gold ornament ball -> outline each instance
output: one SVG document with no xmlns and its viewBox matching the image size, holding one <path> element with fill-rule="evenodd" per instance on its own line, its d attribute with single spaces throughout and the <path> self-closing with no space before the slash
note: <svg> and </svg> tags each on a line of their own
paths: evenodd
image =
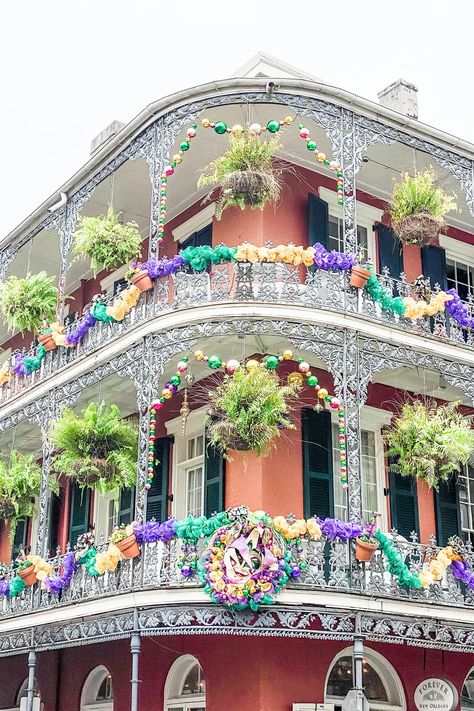
<svg viewBox="0 0 474 711">
<path fill-rule="evenodd" d="M 286 116 L 284 119 L 284 124 L 287 125 L 291 125 L 293 122 L 293 118 L 290 116 Z"/>
<path fill-rule="evenodd" d="M 209 119 L 205 118 L 202 121 L 202 126 L 205 128 L 209 127 L 211 122 L 210 121 Z"/>
<path fill-rule="evenodd" d="M 204 355 L 203 351 L 199 350 L 196 350 L 194 354 L 196 359 L 196 360 L 200 361 L 204 359 Z"/>
<path fill-rule="evenodd" d="M 260 366 L 260 364 L 257 360 L 253 359 L 250 359 L 250 360 L 246 362 L 246 369 L 249 371 Z"/>
<path fill-rule="evenodd" d="M 328 390 L 325 388 L 320 388 L 318 392 L 318 397 L 322 399 L 326 398 L 328 394 Z"/>
<path fill-rule="evenodd" d="M 303 383 L 303 379 L 304 381 L 303 375 L 299 372 L 295 371 L 297 372 L 293 372 L 288 375 L 288 384 L 292 386 L 301 386 Z"/>
<path fill-rule="evenodd" d="M 175 154 L 172 159 L 176 164 L 180 164 L 182 161 L 183 160 L 180 154 Z"/>
<path fill-rule="evenodd" d="M 284 350 L 282 355 L 284 360 L 291 360 L 293 357 L 293 352 L 289 349 L 285 349 L 287 350 Z"/>
<path fill-rule="evenodd" d="M 168 389 L 166 387 L 162 392 L 162 396 L 166 399 L 168 399 L 172 398 L 173 393 Z"/>
<path fill-rule="evenodd" d="M 243 132 L 243 126 L 239 124 L 235 124 L 231 129 L 231 133 L 236 136 L 240 136 Z"/>
</svg>

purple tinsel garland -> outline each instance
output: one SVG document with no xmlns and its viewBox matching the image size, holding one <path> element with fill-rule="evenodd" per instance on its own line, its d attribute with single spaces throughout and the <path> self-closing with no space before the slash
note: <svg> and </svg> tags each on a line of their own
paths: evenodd
<svg viewBox="0 0 474 711">
<path fill-rule="evenodd" d="M 466 303 L 462 302 L 458 294 L 455 289 L 450 289 L 445 292 L 453 297 L 451 300 L 446 302 L 445 307 L 452 319 L 458 323 L 461 327 L 473 329 L 474 327 L 474 318 L 470 316 L 469 308 Z"/>
<path fill-rule="evenodd" d="M 453 560 L 451 564 L 451 570 L 454 578 L 461 581 L 465 584 L 472 590 L 474 590 L 474 572 L 470 570 L 468 566 L 464 560 L 459 561 Z"/>
<path fill-rule="evenodd" d="M 328 251 L 321 243 L 317 243 L 312 246 L 315 248 L 314 263 L 316 267 L 325 270 L 346 271 L 350 271 L 357 262 L 357 255 L 352 253 L 347 254 L 333 250 L 334 251 Z"/>
<path fill-rule="evenodd" d="M 341 541 L 349 540 L 361 535 L 364 530 L 364 526 L 358 523 L 351 521 L 346 522 L 331 518 L 327 518 L 323 519 L 316 519 L 324 536 L 329 539 L 339 538 Z"/>
<path fill-rule="evenodd" d="M 14 356 L 12 368 L 14 374 L 20 376 L 26 376 L 27 372 L 24 365 L 24 361 L 28 354 L 22 354 L 18 353 Z"/>
<path fill-rule="evenodd" d="M 0 596 L 8 597 L 10 592 L 10 584 L 9 580 L 0 580 Z"/>
<path fill-rule="evenodd" d="M 77 345 L 83 338 L 86 333 L 96 322 L 95 318 L 89 310 L 79 321 L 75 329 L 70 332 L 66 335 L 66 342 L 70 345 Z"/>
<path fill-rule="evenodd" d="M 179 253 L 170 259 L 166 258 L 158 260 L 154 257 L 152 257 L 146 262 L 141 264 L 140 268 L 148 271 L 149 277 L 153 280 L 163 277 L 169 276 L 176 273 L 186 263 L 183 257 Z"/>
<path fill-rule="evenodd" d="M 45 578 L 43 583 L 46 590 L 52 594 L 59 594 L 59 592 L 70 585 L 73 575 L 77 569 L 77 564 L 75 560 L 75 555 L 74 551 L 70 551 L 65 557 L 63 561 L 63 571 L 61 575 L 57 576 L 53 576 Z"/>
<path fill-rule="evenodd" d="M 175 518 L 171 518 L 161 523 L 156 521 L 148 521 L 143 524 L 134 523 L 133 530 L 139 545 L 143 545 L 145 543 L 160 541 L 166 542 L 175 537 Z"/>
</svg>

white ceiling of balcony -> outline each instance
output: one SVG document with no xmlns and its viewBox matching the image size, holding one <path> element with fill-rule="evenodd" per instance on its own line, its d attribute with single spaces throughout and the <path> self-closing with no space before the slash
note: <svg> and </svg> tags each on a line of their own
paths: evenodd
<svg viewBox="0 0 474 711">
<path fill-rule="evenodd" d="M 402 366 L 394 371 L 389 370 L 383 371 L 375 376 L 373 382 L 397 388 L 400 390 L 404 390 L 415 395 L 422 395 L 431 398 L 436 398 L 447 401 L 454 401 L 458 400 L 469 406 L 473 406 L 469 398 L 463 394 L 461 390 L 450 385 L 441 373 L 411 366 Z M 393 399 L 393 393 L 389 396 Z"/>
</svg>

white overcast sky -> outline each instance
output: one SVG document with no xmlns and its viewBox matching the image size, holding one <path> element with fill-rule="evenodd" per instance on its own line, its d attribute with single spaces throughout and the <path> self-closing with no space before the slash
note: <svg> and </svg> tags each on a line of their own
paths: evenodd
<svg viewBox="0 0 474 711">
<path fill-rule="evenodd" d="M 287 0 L 226 0 L 4 0 L 0 4 L 0 47 L 2 163 L 1 182 L 0 238 L 10 231 L 87 160 L 91 138 L 114 119 L 127 122 L 149 103 L 174 91 L 229 75 L 260 49 L 336 85 L 375 101 L 377 92 L 401 76 L 419 86 L 419 119 L 474 143 L 474 3 L 457 0 Z"/>
</svg>

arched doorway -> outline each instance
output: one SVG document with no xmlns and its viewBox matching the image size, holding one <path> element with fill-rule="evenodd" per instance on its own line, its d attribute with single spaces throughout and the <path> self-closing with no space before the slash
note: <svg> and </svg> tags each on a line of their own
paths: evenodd
<svg viewBox="0 0 474 711">
<path fill-rule="evenodd" d="M 472 668 L 467 676 L 465 680 L 462 688 L 460 704 L 461 708 L 461 711 L 472 711 L 474 708 L 474 668 Z"/>
<path fill-rule="evenodd" d="M 100 665 L 92 670 L 84 683 L 81 698 L 81 711 L 113 711 L 114 707 L 113 697 L 113 687 L 111 674 L 105 666 Z"/>
<path fill-rule="evenodd" d="M 404 691 L 400 679 L 393 668 L 382 655 L 369 648 L 365 648 L 363 664 L 363 679 L 365 694 L 369 702 L 370 711 L 405 711 L 406 707 Z M 341 711 L 343 700 L 354 684 L 353 649 L 349 647 L 338 654 L 332 662 L 326 679 L 325 692 L 325 702 L 335 704 L 335 711 Z"/>
<path fill-rule="evenodd" d="M 206 695 L 205 682 L 200 664 L 194 656 L 190 655 L 183 655 L 174 662 L 168 674 L 165 686 L 164 703 L 164 711 L 206 711 Z"/>
</svg>

